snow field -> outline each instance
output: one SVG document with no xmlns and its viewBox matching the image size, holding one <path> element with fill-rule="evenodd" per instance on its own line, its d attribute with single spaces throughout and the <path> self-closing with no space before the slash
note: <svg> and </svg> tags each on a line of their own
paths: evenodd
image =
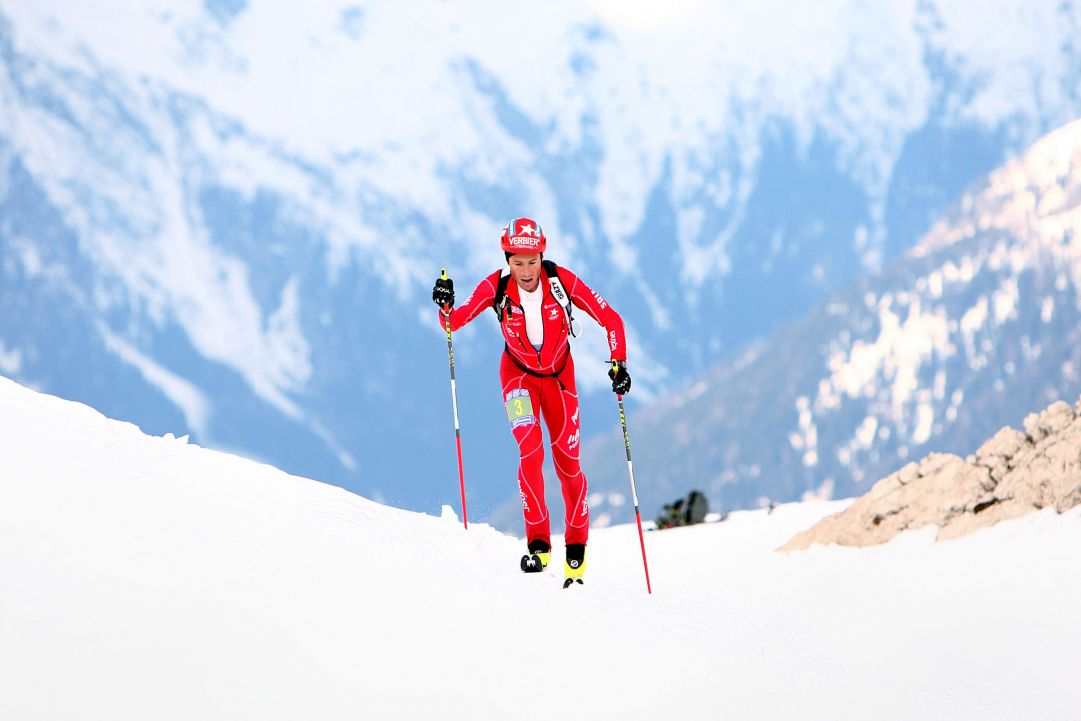
<svg viewBox="0 0 1081 721">
<path fill-rule="evenodd" d="M 0 719 L 287 719 L 424 718 L 451 719 L 654 718 L 672 713 L 684 718 L 796 719 L 1078 719 L 1081 711 L 1075 673 L 1081 656 L 1080 604 L 1081 514 L 1039 513 L 954 542 L 935 544 L 929 531 L 910 533 L 885 546 L 867 549 L 820 547 L 787 556 L 771 550 L 845 501 L 793 504 L 772 512 L 735 512 L 723 523 L 646 534 L 654 594 L 646 596 L 636 530 L 632 525 L 593 531 L 585 586 L 562 591 L 559 546 L 549 573 L 524 576 L 516 568 L 524 543 L 478 523 L 465 532 L 451 513 L 438 518 L 382 506 L 342 490 L 171 438 L 152 438 L 81 405 L 43 396 L 0 377 L 0 679 Z M 448 500 L 457 494 L 452 466 L 448 471 Z"/>
</svg>

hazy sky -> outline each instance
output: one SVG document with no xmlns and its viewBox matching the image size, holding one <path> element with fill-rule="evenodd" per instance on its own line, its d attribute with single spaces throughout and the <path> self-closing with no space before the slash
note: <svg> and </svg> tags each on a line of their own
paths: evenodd
<svg viewBox="0 0 1081 721">
<path fill-rule="evenodd" d="M 643 28 L 655 27 L 679 23 L 704 4 L 705 0 L 668 0 L 668 2 L 658 2 L 654 0 L 586 0 L 594 9 L 612 24 Z"/>
</svg>

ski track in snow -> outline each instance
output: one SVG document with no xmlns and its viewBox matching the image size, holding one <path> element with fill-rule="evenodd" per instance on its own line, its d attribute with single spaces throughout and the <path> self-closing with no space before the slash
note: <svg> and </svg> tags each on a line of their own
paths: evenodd
<svg viewBox="0 0 1081 721">
<path fill-rule="evenodd" d="M 954 542 L 934 544 L 930 528 L 869 550 L 822 547 L 786 556 L 770 550 L 846 501 L 793 504 L 762 512 L 736 512 L 724 523 L 651 533 L 646 538 L 655 594 L 646 596 L 636 530 L 626 525 L 592 533 L 585 587 L 561 590 L 561 553 L 553 554 L 555 572 L 527 576 L 516 569 L 525 544 L 478 523 L 465 532 L 451 512 L 440 518 L 385 507 L 339 489 L 168 437 L 151 437 L 78 404 L 35 393 L 0 376 L 0 679 L 0 719 L 156 719 L 517 718 L 653 718 L 676 711 L 681 718 L 800 719 L 1077 719 L 1081 703 L 1075 679 L 1081 636 L 1075 613 L 1081 602 L 1081 513 L 1042 512 Z M 448 499 L 457 492 L 448 473 Z"/>
</svg>

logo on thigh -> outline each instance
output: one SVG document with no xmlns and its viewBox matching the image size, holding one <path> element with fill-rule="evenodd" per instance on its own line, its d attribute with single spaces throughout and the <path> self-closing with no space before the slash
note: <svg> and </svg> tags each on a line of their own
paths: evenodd
<svg viewBox="0 0 1081 721">
<path fill-rule="evenodd" d="M 580 435 L 580 431 L 577 431 L 567 439 L 567 449 L 573 451 L 579 445 Z"/>
<path fill-rule="evenodd" d="M 507 394 L 505 404 L 507 413 L 512 429 L 535 423 L 536 421 L 530 396 L 527 390 L 518 387 Z"/>
</svg>

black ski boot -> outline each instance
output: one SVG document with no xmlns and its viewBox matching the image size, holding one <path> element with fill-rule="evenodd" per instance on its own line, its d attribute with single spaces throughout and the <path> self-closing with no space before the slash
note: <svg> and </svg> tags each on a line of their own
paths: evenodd
<svg viewBox="0 0 1081 721">
<path fill-rule="evenodd" d="M 568 544 L 566 548 L 564 589 L 568 588 L 575 583 L 583 584 L 582 578 L 584 574 L 586 566 L 585 552 L 586 548 L 585 544 Z"/>
<path fill-rule="evenodd" d="M 535 539 L 528 544 L 528 553 L 521 558 L 520 567 L 523 572 L 530 573 L 541 572 L 548 564 L 550 560 L 551 550 L 550 543 L 540 539 Z"/>
</svg>

